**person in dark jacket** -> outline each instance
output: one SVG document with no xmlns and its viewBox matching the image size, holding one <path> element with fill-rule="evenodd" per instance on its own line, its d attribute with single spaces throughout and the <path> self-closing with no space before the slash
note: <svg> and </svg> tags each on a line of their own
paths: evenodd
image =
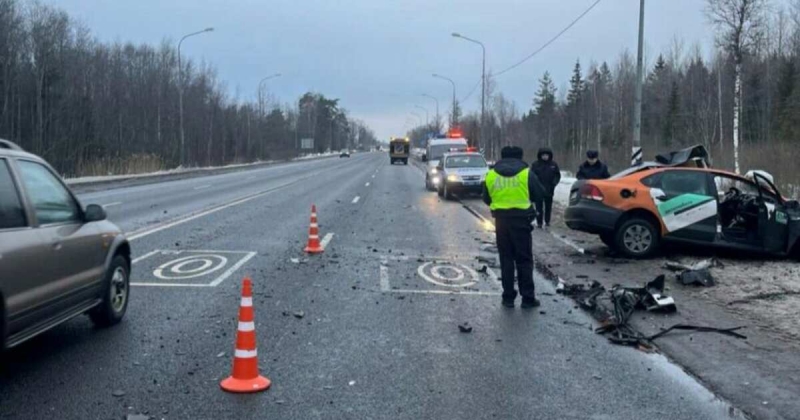
<svg viewBox="0 0 800 420">
<path fill-rule="evenodd" d="M 593 150 L 590 150 L 586 152 L 587 160 L 580 166 L 576 176 L 578 180 L 599 179 L 607 179 L 611 177 L 607 166 L 598 159 L 599 155 L 597 151 Z"/>
<path fill-rule="evenodd" d="M 531 202 L 541 199 L 545 195 L 545 191 L 538 178 L 523 160 L 523 150 L 518 147 L 506 146 L 501 151 L 501 159 L 487 175 L 483 190 L 483 200 L 491 209 L 495 222 L 496 240 L 500 259 L 502 284 L 503 288 L 502 301 L 504 307 L 514 308 L 517 292 L 514 288 L 516 270 L 519 293 L 522 297 L 522 307 L 527 309 L 539 306 L 539 302 L 535 296 L 535 288 L 533 280 L 532 225 L 535 215 Z"/>
<path fill-rule="evenodd" d="M 536 175 L 543 186 L 546 193 L 541 200 L 535 201 L 537 213 L 537 227 L 550 226 L 554 192 L 561 179 L 561 175 L 559 166 L 553 159 L 553 151 L 549 148 L 544 147 L 539 149 L 537 156 L 537 161 L 531 165 L 531 169 Z"/>
</svg>

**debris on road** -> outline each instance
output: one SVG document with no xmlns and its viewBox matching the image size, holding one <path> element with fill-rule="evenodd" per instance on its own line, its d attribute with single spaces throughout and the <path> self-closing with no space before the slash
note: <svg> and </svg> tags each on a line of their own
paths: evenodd
<svg viewBox="0 0 800 420">
<path fill-rule="evenodd" d="M 293 316 L 298 319 L 300 319 L 304 318 L 305 314 L 304 311 L 295 311 L 294 313 L 293 311 Z"/>
<path fill-rule="evenodd" d="M 112 396 L 117 397 L 122 397 L 126 395 L 126 394 L 124 391 L 120 390 L 115 390 L 113 391 L 112 392 Z"/>
<path fill-rule="evenodd" d="M 573 298 L 583 309 L 592 311 L 597 308 L 596 298 L 606 291 L 605 287 L 597 281 L 593 281 L 590 285 L 580 284 L 567 284 L 563 282 L 559 282 L 556 292 Z"/>
<path fill-rule="evenodd" d="M 688 265 L 673 261 L 669 261 L 664 264 L 664 268 L 671 271 L 678 272 L 677 277 L 678 281 L 684 285 L 692 285 L 692 284 L 710 287 L 716 284 L 710 270 L 713 268 L 724 268 L 724 264 L 715 258 L 705 259 L 694 264 Z"/>
<path fill-rule="evenodd" d="M 129 414 L 126 416 L 126 420 L 149 420 L 151 417 L 147 415 L 139 414 Z"/>
<path fill-rule="evenodd" d="M 684 271 L 677 276 L 678 280 L 684 285 L 699 285 L 707 287 L 715 286 L 715 280 L 711 274 L 709 269 L 704 269 L 700 270 L 688 270 Z"/>
<path fill-rule="evenodd" d="M 468 324 L 470 323 L 466 322 L 462 324 L 460 324 L 458 325 L 459 331 L 462 333 L 470 333 L 473 331 L 473 327 Z"/>
<path fill-rule="evenodd" d="M 488 267 L 487 265 L 483 265 L 478 269 L 475 271 L 482 274 L 488 274 Z"/>
</svg>

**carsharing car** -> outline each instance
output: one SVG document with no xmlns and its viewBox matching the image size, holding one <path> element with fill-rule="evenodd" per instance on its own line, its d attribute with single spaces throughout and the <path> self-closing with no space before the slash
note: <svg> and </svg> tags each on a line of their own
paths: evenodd
<svg viewBox="0 0 800 420">
<path fill-rule="evenodd" d="M 58 175 L 44 160 L 23 150 L 13 143 L 0 139 L 0 350 L 13 347 L 81 314 L 88 314 L 92 321 L 99 326 L 110 326 L 121 321 L 128 307 L 131 254 L 129 243 L 119 228 L 107 220 L 104 208 L 96 204 L 83 207 Z"/>
<path fill-rule="evenodd" d="M 729 249 L 752 253 L 800 257 L 800 203 L 783 197 L 769 176 L 761 171 L 750 171 L 749 177 L 707 167 L 707 154 L 696 147 L 677 152 L 652 162 L 628 169 L 606 180 L 579 180 L 571 188 L 569 205 L 565 213 L 565 222 L 571 229 L 599 235 L 605 244 L 629 257 L 647 257 L 653 255 L 663 243 L 689 244 L 707 248 Z"/>
<path fill-rule="evenodd" d="M 438 192 L 439 196 L 449 200 L 454 198 L 454 196 L 462 196 L 472 194 L 481 194 L 483 189 L 484 182 L 489 169 L 487 162 L 481 154 L 476 152 L 465 152 L 461 153 L 447 153 L 443 155 L 437 168 L 441 180 L 438 185 Z"/>
</svg>

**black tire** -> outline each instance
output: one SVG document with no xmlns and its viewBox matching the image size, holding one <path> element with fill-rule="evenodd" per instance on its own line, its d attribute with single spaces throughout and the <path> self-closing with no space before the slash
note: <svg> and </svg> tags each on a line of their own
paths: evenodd
<svg viewBox="0 0 800 420">
<path fill-rule="evenodd" d="M 612 249 L 616 249 L 615 239 L 615 235 L 612 233 L 608 233 L 604 234 L 600 234 L 599 236 L 601 241 L 608 247 Z"/>
<path fill-rule="evenodd" d="M 450 193 L 448 188 L 447 187 L 447 183 L 445 183 L 443 189 L 443 193 L 442 195 L 444 196 L 445 200 L 453 200 L 454 198 L 454 196 Z"/>
<path fill-rule="evenodd" d="M 614 249 L 631 258 L 646 258 L 651 256 L 656 252 L 659 247 L 660 241 L 660 234 L 654 225 L 648 220 L 643 218 L 635 217 L 622 223 L 615 232 L 614 239 Z"/>
<path fill-rule="evenodd" d="M 100 327 L 106 327 L 114 325 L 120 322 L 124 316 L 129 302 L 130 280 L 130 265 L 123 255 L 116 255 L 113 259 L 106 273 L 102 301 L 99 306 L 90 311 L 89 316 L 93 323 Z"/>
<path fill-rule="evenodd" d="M 439 197 L 444 197 L 444 190 L 442 186 L 439 186 L 437 189 L 437 193 Z"/>
</svg>

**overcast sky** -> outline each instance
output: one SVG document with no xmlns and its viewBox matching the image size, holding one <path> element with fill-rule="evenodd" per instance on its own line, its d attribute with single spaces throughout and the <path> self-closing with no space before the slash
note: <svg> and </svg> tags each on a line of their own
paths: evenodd
<svg viewBox="0 0 800 420">
<path fill-rule="evenodd" d="M 434 72 L 455 79 L 459 99 L 465 97 L 480 79 L 481 47 L 450 36 L 454 31 L 483 41 L 487 48 L 487 68 L 500 71 L 534 51 L 592 4 L 592 0 L 44 0 L 65 10 L 73 17 L 87 24 L 98 38 L 105 41 L 128 41 L 157 44 L 164 39 L 176 40 L 187 33 L 213 25 L 215 32 L 188 39 L 182 46 L 184 56 L 213 63 L 232 94 L 244 99 L 254 97 L 260 78 L 279 71 L 284 76 L 267 82 L 273 94 L 283 102 L 291 102 L 310 89 L 338 99 L 353 115 L 367 122 L 381 138 L 404 133 L 412 110 L 424 114 L 415 104 L 427 107 L 433 116 L 434 102 L 419 95 L 424 92 L 439 98 L 442 113 L 446 112 L 453 91 L 449 82 L 431 77 Z M 548 48 L 522 66 L 497 78 L 498 90 L 516 102 L 521 111 L 529 110 L 539 77 L 547 70 L 553 74 L 557 88 L 564 88 L 576 59 L 580 58 L 585 70 L 590 61 L 613 61 L 624 48 L 635 53 L 639 0 L 604 0 L 580 22 Z M 646 43 L 650 57 L 667 48 L 676 36 L 684 41 L 686 52 L 697 42 L 708 52 L 713 44 L 713 33 L 704 16 L 702 0 L 648 0 L 646 12 Z M 480 109 L 480 89 L 462 105 L 468 110 Z"/>
</svg>

